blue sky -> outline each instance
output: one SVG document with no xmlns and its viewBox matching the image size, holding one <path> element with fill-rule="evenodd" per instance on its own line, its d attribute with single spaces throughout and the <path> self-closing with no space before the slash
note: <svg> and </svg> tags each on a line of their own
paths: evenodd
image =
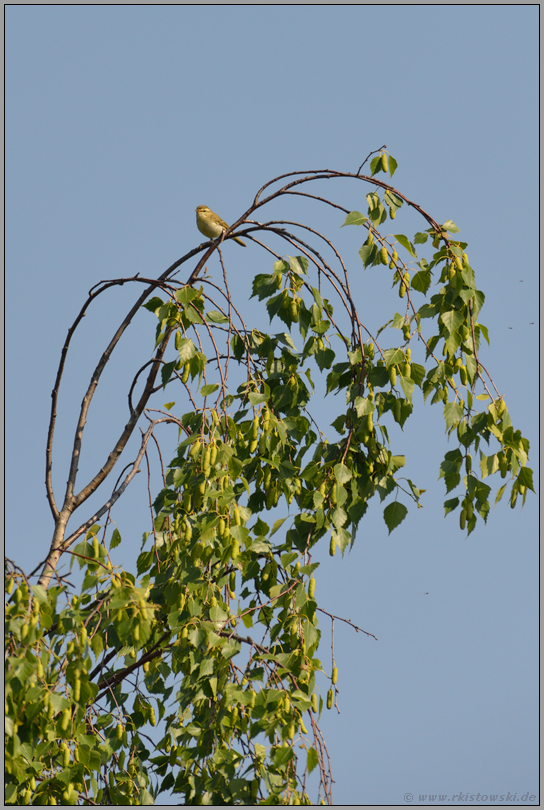
<svg viewBox="0 0 544 810">
<path fill-rule="evenodd" d="M 45 556 L 53 529 L 44 489 L 44 454 L 52 386 L 64 338 L 90 287 L 102 279 L 135 275 L 156 276 L 201 240 L 194 221 L 194 207 L 204 202 L 230 222 L 241 216 L 261 184 L 286 171 L 324 168 L 354 172 L 369 152 L 385 143 L 400 165 L 393 183 L 441 222 L 451 218 L 459 227 L 486 303 L 481 316 L 492 340 L 481 357 L 506 399 L 513 421 L 532 442 L 531 466 L 537 469 L 538 409 L 537 369 L 538 327 L 538 9 L 537 5 L 321 6 L 11 5 L 6 10 L 6 110 L 7 554 L 29 569 Z M 467 540 L 454 519 L 444 520 L 438 466 L 448 446 L 440 410 L 419 404 L 420 413 L 394 438 L 414 481 L 427 490 L 422 511 L 412 510 L 403 525 L 389 536 L 377 505 L 369 511 L 350 556 L 330 558 L 323 548 L 316 591 L 322 606 L 377 635 L 378 642 L 336 624 L 341 714 L 326 712 L 322 722 L 332 759 L 336 804 L 405 804 L 404 795 L 454 794 L 537 794 L 537 498 L 531 496 L 522 512 L 501 503 Z M 127 384 L 153 351 L 154 318 L 142 311 L 125 337 L 93 405 L 80 467 L 81 480 L 97 470 L 125 422 Z M 118 320 L 135 298 L 134 289 L 125 285 L 94 306 L 75 341 L 60 402 L 53 477 L 59 494 L 67 476 L 66 461 L 85 384 Z M 377 327 L 399 308 L 395 293 L 359 265 L 360 228 L 339 230 L 342 220 L 311 205 L 304 214 L 338 241 L 350 263 L 361 313 Z M 115 513 L 123 538 L 118 561 L 133 564 L 146 523 L 146 481 L 136 480 Z M 235 294 L 248 317 L 256 311 L 248 301 L 253 274 L 270 271 L 270 259 L 253 246 L 244 252 L 232 243 L 224 247 Z M 365 195 L 353 185 L 335 187 L 335 199 L 348 208 L 363 209 Z M 425 226 L 401 211 L 395 222 L 396 232 L 411 233 Z M 292 218 L 304 210 L 295 202 L 271 213 Z M 322 424 L 338 412 L 335 401 L 322 403 Z M 328 627 L 323 622 L 323 661 L 328 662 Z"/>
</svg>

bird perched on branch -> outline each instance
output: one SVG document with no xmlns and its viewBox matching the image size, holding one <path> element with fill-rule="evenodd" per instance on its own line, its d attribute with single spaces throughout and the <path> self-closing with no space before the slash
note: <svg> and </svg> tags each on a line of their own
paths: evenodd
<svg viewBox="0 0 544 810">
<path fill-rule="evenodd" d="M 199 205 L 196 209 L 196 220 L 198 229 L 202 234 L 211 239 L 217 239 L 229 226 L 218 215 L 213 212 L 205 205 Z M 245 243 L 237 237 L 233 237 L 236 242 L 245 247 Z"/>
</svg>

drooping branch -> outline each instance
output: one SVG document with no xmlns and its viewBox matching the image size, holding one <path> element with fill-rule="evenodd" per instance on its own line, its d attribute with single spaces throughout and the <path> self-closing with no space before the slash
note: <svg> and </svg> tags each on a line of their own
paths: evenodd
<svg viewBox="0 0 544 810">
<path fill-rule="evenodd" d="M 260 231 L 276 234 L 302 251 L 326 277 L 344 304 L 352 325 L 352 339 L 362 346 L 362 329 L 368 330 L 360 323 L 356 307 L 351 295 L 347 270 L 333 243 L 322 234 L 302 223 L 275 221 L 262 224 L 250 219 L 254 212 L 282 196 L 298 196 L 314 200 L 348 214 L 347 209 L 326 197 L 301 190 L 301 186 L 316 180 L 351 179 L 364 182 L 393 193 L 420 214 L 448 246 L 448 236 L 431 216 L 420 206 L 408 198 L 391 185 L 375 177 L 359 174 L 366 160 L 356 173 L 334 171 L 329 169 L 292 172 L 281 175 L 268 182 L 258 191 L 250 208 L 218 239 L 201 244 L 173 264 L 156 280 L 137 277 L 101 282 L 93 288 L 69 332 L 62 351 L 53 394 L 46 455 L 46 487 L 49 504 L 56 523 L 56 532 L 50 553 L 57 552 L 62 548 L 67 521 L 73 512 L 105 481 L 125 447 L 152 393 L 156 390 L 154 383 L 168 343 L 168 336 L 161 344 L 151 365 L 144 390 L 136 407 L 132 407 L 132 391 L 138 375 L 135 379 L 129 395 L 131 411 L 129 420 L 102 467 L 80 492 L 76 494 L 76 480 L 84 432 L 90 406 L 103 372 L 121 337 L 144 302 L 158 286 L 166 290 L 165 282 L 176 274 L 180 267 L 197 254 L 202 254 L 187 281 L 187 285 L 193 285 L 212 253 L 218 249 L 222 266 L 229 308 L 229 331 L 234 329 L 231 316 L 232 302 L 227 285 L 227 279 L 220 249 L 222 242 L 233 237 L 235 232 L 252 240 L 252 233 Z M 54 496 L 52 482 L 52 451 L 59 392 L 67 355 L 74 334 L 93 300 L 112 286 L 123 284 L 130 280 L 146 284 L 146 288 L 132 307 L 116 331 L 94 370 L 82 403 L 75 433 L 63 506 L 59 509 Z M 299 236 L 285 231 L 284 224 L 301 228 L 323 240 L 334 253 L 342 268 L 343 280 L 314 247 L 304 242 Z M 221 395 L 226 394 L 226 374 L 221 365 L 221 354 L 214 340 L 211 327 L 206 323 L 209 338 L 214 347 L 221 377 Z M 408 285 L 401 279 L 406 288 L 408 306 L 416 313 L 410 297 Z M 371 231 L 375 228 L 370 220 L 365 226 Z M 281 181 L 287 181 L 279 188 L 271 188 Z M 338 326 L 334 324 L 339 334 L 343 335 Z M 481 365 L 476 355 L 477 369 Z"/>
<path fill-rule="evenodd" d="M 59 512 L 54 495 L 52 481 L 52 460 L 53 442 L 56 423 L 58 398 L 66 361 L 72 338 L 91 304 L 99 295 L 114 286 L 121 286 L 130 281 L 144 281 L 136 276 L 132 279 L 117 279 L 100 283 L 91 288 L 87 299 L 69 330 L 62 350 L 52 395 L 52 402 L 46 450 L 46 489 L 48 500 L 54 519 L 58 520 Z M 159 286 L 182 264 L 199 252 L 200 248 L 191 250 L 183 257 L 170 266 L 157 280 L 147 280 L 148 286 L 131 308 L 114 335 L 107 348 L 100 359 L 91 379 L 91 383 L 83 400 L 78 427 L 84 425 L 88 409 L 101 375 L 122 335 L 148 296 Z M 77 462 L 81 446 L 81 437 L 76 429 L 76 437 L 73 450 L 69 476 L 65 498 L 65 502 L 75 486 L 75 477 L 77 473 Z"/>
</svg>

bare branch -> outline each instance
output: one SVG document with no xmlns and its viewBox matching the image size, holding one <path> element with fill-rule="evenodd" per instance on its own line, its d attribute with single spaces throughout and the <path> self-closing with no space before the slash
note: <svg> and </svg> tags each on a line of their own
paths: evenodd
<svg viewBox="0 0 544 810">
<path fill-rule="evenodd" d="M 144 435 L 140 449 L 130 471 L 123 482 L 112 494 L 106 503 L 90 518 L 65 540 L 64 535 L 66 525 L 73 510 L 65 510 L 60 513 L 49 554 L 45 562 L 38 584 L 47 587 L 62 553 L 103 516 L 123 494 L 130 482 L 139 471 L 139 466 L 155 424 L 167 420 L 162 418 L 153 423 L 148 429 Z"/>
<path fill-rule="evenodd" d="M 358 632 L 362 632 L 367 635 L 372 637 L 376 640 L 379 640 L 375 635 L 357 626 L 349 620 L 342 617 L 336 616 L 330 613 L 323 609 L 318 607 L 317 610 L 329 616 L 333 621 L 337 619 L 348 624 L 352 627 Z"/>
</svg>

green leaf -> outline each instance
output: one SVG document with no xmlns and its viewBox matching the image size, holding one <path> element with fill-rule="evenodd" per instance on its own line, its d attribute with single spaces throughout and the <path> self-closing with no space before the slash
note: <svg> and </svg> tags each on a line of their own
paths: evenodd
<svg viewBox="0 0 544 810">
<path fill-rule="evenodd" d="M 462 338 L 459 332 L 451 332 L 445 340 L 445 344 L 447 352 L 451 355 L 455 354 L 455 353 L 461 344 Z"/>
<path fill-rule="evenodd" d="M 342 463 L 334 465 L 334 474 L 336 479 L 341 485 L 352 479 L 352 473 L 347 466 Z"/>
<path fill-rule="evenodd" d="M 333 366 L 331 371 L 327 376 L 327 394 L 337 387 L 341 387 L 351 379 L 350 364 L 348 363 L 338 363 Z M 349 375 L 345 372 L 350 372 Z"/>
<path fill-rule="evenodd" d="M 403 199 L 389 189 L 385 191 L 384 198 L 385 203 L 394 211 L 398 210 L 404 203 Z"/>
<path fill-rule="evenodd" d="M 362 353 L 360 347 L 358 347 L 353 351 L 346 351 L 351 365 L 354 366 L 361 364 L 362 360 Z"/>
<path fill-rule="evenodd" d="M 459 328 L 464 322 L 464 316 L 459 311 L 452 310 L 441 314 L 440 319 L 450 334 L 451 333 L 458 332 Z"/>
<path fill-rule="evenodd" d="M 202 661 L 200 666 L 199 677 L 203 677 L 213 675 L 215 668 L 215 661 L 211 658 L 204 658 Z"/>
<path fill-rule="evenodd" d="M 207 396 L 213 393 L 219 389 L 219 385 L 217 384 L 210 384 L 202 387 L 200 392 L 202 396 Z"/>
<path fill-rule="evenodd" d="M 457 497 L 452 499 L 451 499 L 444 502 L 445 515 L 446 515 L 453 511 L 458 507 L 459 503 L 459 498 Z"/>
<path fill-rule="evenodd" d="M 318 764 L 319 762 L 319 758 L 315 748 L 312 747 L 307 750 L 307 765 L 308 773 L 311 773 Z"/>
<path fill-rule="evenodd" d="M 450 233 L 458 233 L 459 229 L 452 220 L 448 220 L 441 226 L 442 230 L 446 231 Z"/>
<path fill-rule="evenodd" d="M 207 313 L 206 317 L 208 321 L 215 323 L 221 324 L 228 323 L 229 321 L 228 317 L 223 314 L 217 310 L 212 310 Z"/>
<path fill-rule="evenodd" d="M 269 398 L 269 392 L 259 393 L 255 393 L 253 392 L 248 394 L 248 400 L 252 406 L 267 402 Z M 267 388 L 268 390 L 268 386 L 264 386 Z"/>
<path fill-rule="evenodd" d="M 396 234 L 395 237 L 404 248 L 415 258 L 417 258 L 417 254 L 413 245 L 407 238 L 405 235 L 400 234 Z"/>
<path fill-rule="evenodd" d="M 385 475 L 377 482 L 376 486 L 381 502 L 390 494 L 396 489 L 397 485 L 394 479 L 391 475 Z"/>
<path fill-rule="evenodd" d="M 204 322 L 203 318 L 195 307 L 196 306 L 187 305 L 184 310 L 184 314 L 188 321 L 192 324 L 198 325 L 202 325 Z"/>
<path fill-rule="evenodd" d="M 507 484 L 503 484 L 499 489 L 496 496 L 495 501 L 495 505 L 499 504 L 498 503 L 502 498 L 507 486 Z"/>
<path fill-rule="evenodd" d="M 282 518 L 275 521 L 270 532 L 270 537 L 272 537 L 281 527 L 287 518 L 287 517 L 283 518 Z M 253 547 L 252 545 L 252 550 L 256 550 Z"/>
<path fill-rule="evenodd" d="M 444 406 L 444 416 L 447 428 L 452 428 L 457 426 L 463 417 L 464 409 L 460 404 L 455 403 L 446 403 Z"/>
<path fill-rule="evenodd" d="M 159 309 L 164 305 L 164 301 L 157 297 L 153 297 L 153 298 L 142 306 L 147 309 L 151 312 L 155 312 Z"/>
<path fill-rule="evenodd" d="M 390 459 L 390 463 L 392 472 L 396 472 L 399 469 L 405 466 L 406 463 L 406 459 L 404 455 L 393 455 Z M 412 490 L 417 498 L 416 490 L 410 482 L 408 482 L 410 485 Z"/>
<path fill-rule="evenodd" d="M 265 554 L 269 553 L 271 548 L 271 544 L 261 538 L 260 540 L 256 540 L 249 545 L 248 551 L 257 554 L 261 553 Z M 240 536 L 239 541 L 244 539 L 249 535 L 248 530 L 244 528 L 245 534 Z M 230 530 L 232 535 L 236 536 L 234 529 L 239 529 L 243 527 L 234 527 L 232 525 Z"/>
<path fill-rule="evenodd" d="M 177 360 L 164 364 L 161 369 L 161 376 L 163 387 L 165 387 L 171 377 L 177 362 Z"/>
<path fill-rule="evenodd" d="M 426 371 L 424 366 L 416 363 L 411 363 L 411 377 L 415 384 L 421 387 L 422 382 L 425 376 L 425 371 Z"/>
<path fill-rule="evenodd" d="M 431 284 L 431 270 L 423 270 L 417 272 L 413 277 L 411 283 L 412 288 L 424 294 L 426 294 Z"/>
<path fill-rule="evenodd" d="M 274 762 L 276 767 L 280 767 L 288 762 L 292 759 L 294 755 L 293 750 L 289 745 L 284 747 L 279 747 L 275 749 L 274 758 Z M 282 780 L 277 783 L 281 785 Z"/>
<path fill-rule="evenodd" d="M 237 335 L 233 335 L 231 340 L 231 344 L 234 356 L 237 361 L 240 362 L 246 351 L 246 347 L 242 339 Z"/>
<path fill-rule="evenodd" d="M 104 648 L 104 642 L 101 635 L 97 633 L 93 635 L 91 642 L 91 648 L 95 656 L 96 657 L 100 656 Z"/>
<path fill-rule="evenodd" d="M 381 160 L 381 154 L 372 159 L 370 164 L 371 172 L 371 177 L 378 173 L 380 171 L 382 171 Z"/>
<path fill-rule="evenodd" d="M 121 536 L 118 529 L 116 528 L 115 528 L 112 534 L 112 536 L 110 542 L 110 550 L 113 549 L 118 546 L 121 542 Z"/>
<path fill-rule="evenodd" d="M 201 295 L 201 289 L 198 289 L 191 286 L 184 286 L 174 294 L 174 296 L 178 302 L 185 305 L 190 303 Z"/>
<path fill-rule="evenodd" d="M 393 319 L 387 324 L 392 326 L 391 327 L 396 329 L 403 330 L 406 324 L 406 320 L 405 316 L 399 313 L 395 313 Z"/>
<path fill-rule="evenodd" d="M 494 474 L 499 468 L 499 457 L 498 453 L 491 456 L 487 456 L 483 455 L 480 461 L 480 468 L 482 472 L 482 476 L 485 478 L 489 475 Z"/>
<path fill-rule="evenodd" d="M 426 242 L 428 238 L 429 234 L 419 232 L 414 235 L 414 244 L 422 244 Z"/>
<path fill-rule="evenodd" d="M 409 510 L 402 503 L 395 501 L 387 506 L 384 510 L 384 520 L 389 530 L 389 534 L 404 520 Z"/>
<path fill-rule="evenodd" d="M 278 273 L 281 275 L 287 272 L 289 268 L 288 263 L 283 259 L 279 259 L 274 263 L 273 267 L 274 269 L 274 273 Z"/>
<path fill-rule="evenodd" d="M 271 296 L 277 293 L 276 276 L 272 274 L 259 274 L 254 277 L 252 285 L 252 293 L 251 297 L 257 296 L 260 301 Z"/>
<path fill-rule="evenodd" d="M 389 349 L 384 352 L 384 356 L 387 370 L 393 365 L 405 362 L 405 356 L 403 350 L 399 348 L 394 349 Z"/>
<path fill-rule="evenodd" d="M 392 178 L 398 166 L 398 164 L 396 160 L 390 155 L 388 157 L 388 161 L 389 171 L 391 178 Z"/>
<path fill-rule="evenodd" d="M 378 194 L 374 191 L 366 195 L 366 198 L 369 205 L 368 212 L 370 218 L 375 225 L 379 225 L 386 220 L 387 214 Z"/>
<path fill-rule="evenodd" d="M 444 460 L 441 464 L 441 470 L 440 477 L 448 475 L 458 471 L 463 460 L 463 456 L 458 447 L 455 450 L 449 451 L 445 454 Z"/>
<path fill-rule="evenodd" d="M 385 387 L 389 385 L 389 377 L 387 369 L 385 366 L 374 366 L 369 373 L 369 380 L 374 387 Z"/>
<path fill-rule="evenodd" d="M 291 271 L 298 275 L 307 275 L 308 263 L 308 259 L 304 256 L 299 256 L 295 257 L 288 257 Z"/>
<path fill-rule="evenodd" d="M 372 264 L 377 256 L 378 250 L 377 245 L 373 243 L 369 245 L 363 245 L 359 251 L 359 254 L 365 268 Z"/>
<path fill-rule="evenodd" d="M 519 482 L 525 485 L 529 489 L 534 492 L 533 476 L 533 472 L 529 467 L 523 466 L 520 470 L 518 477 Z"/>
<path fill-rule="evenodd" d="M 410 378 L 406 377 L 400 374 L 400 383 L 406 399 L 406 400 L 411 403 L 414 389 L 414 381 Z"/>
<path fill-rule="evenodd" d="M 364 398 L 359 396 L 360 397 L 356 397 L 355 402 L 354 402 L 357 415 L 360 418 L 368 414 L 373 413 L 375 409 L 375 403 L 368 398 Z"/>
<path fill-rule="evenodd" d="M 341 227 L 348 225 L 363 225 L 367 221 L 367 217 L 357 211 L 353 211 L 348 214 L 345 221 Z"/>
<path fill-rule="evenodd" d="M 312 331 L 313 331 L 317 334 L 321 335 L 326 333 L 330 327 L 330 322 L 326 320 L 321 320 L 311 325 Z"/>
<path fill-rule="evenodd" d="M 422 493 L 423 493 L 427 490 L 417 488 L 410 479 L 406 479 L 408 484 L 416 499 L 419 499 Z"/>
<path fill-rule="evenodd" d="M 479 323 L 476 326 L 476 330 L 481 332 L 483 335 L 485 339 L 489 346 L 490 341 L 489 340 L 488 329 L 483 324 Z"/>
<path fill-rule="evenodd" d="M 351 536 L 349 532 L 345 529 L 340 527 L 335 530 L 331 531 L 331 537 L 335 540 L 336 544 L 340 549 L 343 554 L 345 550 L 351 542 Z"/>
<path fill-rule="evenodd" d="M 421 308 L 419 309 L 418 314 L 421 318 L 434 318 L 436 314 L 440 311 L 440 307 L 439 303 L 432 303 L 430 304 L 423 304 Z"/>
<path fill-rule="evenodd" d="M 346 522 L 348 517 L 345 511 L 341 507 L 337 507 L 331 512 L 330 517 L 331 521 L 335 528 L 338 530 L 342 528 Z"/>
</svg>

